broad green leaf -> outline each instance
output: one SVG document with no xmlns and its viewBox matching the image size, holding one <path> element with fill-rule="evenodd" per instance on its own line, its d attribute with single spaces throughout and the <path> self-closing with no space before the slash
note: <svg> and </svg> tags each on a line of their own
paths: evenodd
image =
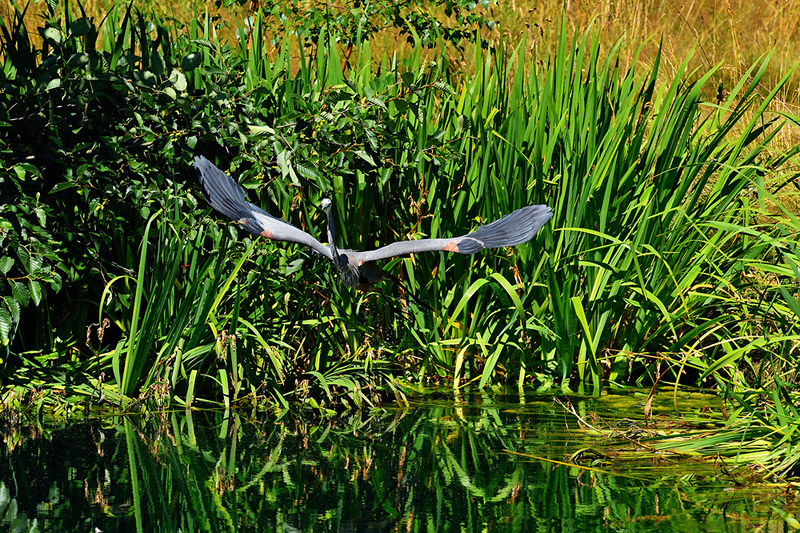
<svg viewBox="0 0 800 533">
<path fill-rule="evenodd" d="M 201 53 L 197 52 L 193 52 L 186 55 L 181 61 L 181 70 L 188 72 L 193 70 L 200 66 L 203 57 Z"/>
<path fill-rule="evenodd" d="M 8 310 L 4 307 L 0 305 L 0 343 L 4 346 L 8 345 L 10 340 L 9 335 L 12 325 L 12 321 L 11 316 Z"/>
<path fill-rule="evenodd" d="M 70 26 L 70 35 L 80 37 L 86 35 L 93 27 L 93 26 L 89 18 L 84 17 L 74 20 Z"/>
<path fill-rule="evenodd" d="M 290 163 L 292 154 L 291 150 L 284 150 L 277 155 L 277 162 L 279 167 L 284 178 L 289 178 L 292 182 L 294 184 L 298 186 L 300 185 L 299 181 Z"/>
<path fill-rule="evenodd" d="M 50 45 L 56 47 L 60 45 L 63 39 L 61 31 L 57 28 L 48 27 L 40 31 L 44 41 Z"/>
<path fill-rule="evenodd" d="M 447 83 L 443 81 L 438 81 L 434 83 L 434 87 L 442 91 L 446 92 L 450 94 L 455 94 L 455 91 L 452 86 L 451 86 Z"/>
<path fill-rule="evenodd" d="M 15 299 L 20 302 L 21 306 L 27 306 L 30 301 L 30 294 L 28 290 L 25 285 L 19 282 L 14 282 L 12 289 L 12 293 Z"/>
<path fill-rule="evenodd" d="M 369 155 L 366 151 L 362 150 L 358 150 L 354 152 L 357 155 L 362 159 L 374 167 L 375 166 L 376 166 L 375 162 L 371 155 Z"/>
<path fill-rule="evenodd" d="M 316 170 L 310 167 L 299 164 L 295 165 L 297 173 L 305 178 L 310 179 L 320 179 L 320 174 Z"/>
<path fill-rule="evenodd" d="M 50 276 L 46 281 L 50 284 L 52 291 L 56 292 L 60 291 L 62 286 L 62 279 L 60 274 L 54 271 L 50 273 Z"/>
<path fill-rule="evenodd" d="M 0 273 L 4 274 L 4 275 L 8 273 L 13 265 L 14 261 L 11 257 L 5 256 L 0 257 Z"/>
<path fill-rule="evenodd" d="M 0 513 L 4 514 L 7 508 L 11 501 L 10 492 L 4 482 L 0 482 Z"/>
<path fill-rule="evenodd" d="M 382 99 L 374 97 L 368 97 L 367 101 L 379 107 L 384 111 L 388 110 L 386 106 L 386 105 Z"/>
<path fill-rule="evenodd" d="M 118 67 L 122 67 L 133 66 L 137 64 L 140 59 L 138 55 L 132 54 L 126 54 L 121 56 L 118 62 Z"/>
<path fill-rule="evenodd" d="M 40 170 L 35 166 L 29 163 L 18 163 L 13 167 L 15 171 L 21 180 L 30 175 L 34 176 L 38 178 L 42 178 Z"/>
<path fill-rule="evenodd" d="M 150 56 L 150 61 L 149 70 L 156 76 L 160 77 L 164 75 L 166 71 L 166 65 L 165 61 L 163 57 L 160 53 L 156 52 Z"/>
<path fill-rule="evenodd" d="M 3 301 L 10 312 L 13 321 L 18 323 L 20 319 L 21 311 L 21 306 L 19 302 L 15 299 L 7 296 L 3 296 Z"/>
<path fill-rule="evenodd" d="M 90 59 L 87 53 L 80 52 L 72 54 L 67 62 L 68 66 L 73 68 L 84 67 L 89 64 Z"/>
<path fill-rule="evenodd" d="M 38 306 L 42 299 L 42 291 L 41 286 L 39 282 L 35 280 L 29 280 L 29 293 L 35 305 Z"/>
<path fill-rule="evenodd" d="M 270 135 L 275 133 L 274 129 L 268 126 L 249 125 L 248 127 L 251 133 L 255 135 Z"/>
<path fill-rule="evenodd" d="M 173 70 L 170 76 L 170 81 L 173 85 L 176 91 L 181 92 L 185 92 L 188 86 L 187 80 L 185 75 L 180 70 L 174 69 Z"/>
<path fill-rule="evenodd" d="M 31 254 L 30 257 L 28 274 L 36 275 L 41 273 L 42 269 L 43 262 L 41 256 L 37 254 Z"/>
<path fill-rule="evenodd" d="M 134 71 L 134 78 L 140 83 L 148 87 L 154 87 L 157 83 L 157 77 L 153 72 L 145 70 L 147 71 Z"/>
<path fill-rule="evenodd" d="M 25 274 L 31 274 L 31 269 L 30 265 L 31 261 L 31 256 L 26 247 L 17 247 L 17 255 L 19 260 L 21 264 L 21 268 Z"/>
</svg>

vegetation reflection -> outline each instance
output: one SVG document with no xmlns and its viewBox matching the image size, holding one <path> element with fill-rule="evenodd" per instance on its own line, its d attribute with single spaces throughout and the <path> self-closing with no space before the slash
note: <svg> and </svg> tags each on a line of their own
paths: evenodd
<svg viewBox="0 0 800 533">
<path fill-rule="evenodd" d="M 732 515 L 746 523 L 784 522 L 779 510 L 783 495 L 736 490 L 723 473 L 719 479 L 712 466 L 691 465 L 690 475 L 685 462 L 638 471 L 629 460 L 618 470 L 611 455 L 594 452 L 597 437 L 579 429 L 559 404 L 550 402 L 509 403 L 501 396 L 482 394 L 463 402 L 444 397 L 427 402 L 424 407 L 352 414 L 316 421 L 293 416 L 255 421 L 231 412 L 167 413 L 153 417 L 125 417 L 90 421 L 55 429 L 43 428 L 24 436 L 10 430 L 0 472 L 0 515 L 16 529 L 66 530 L 78 525 L 103 530 L 227 531 L 257 528 L 274 531 L 466 531 L 599 530 L 623 527 L 637 532 L 666 522 L 672 528 L 729 529 Z"/>
</svg>

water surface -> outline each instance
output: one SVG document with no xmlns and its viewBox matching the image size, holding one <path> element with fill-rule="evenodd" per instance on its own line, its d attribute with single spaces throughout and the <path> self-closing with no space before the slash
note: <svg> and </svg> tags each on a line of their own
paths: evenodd
<svg viewBox="0 0 800 533">
<path fill-rule="evenodd" d="M 7 424 L 0 468 L 0 517 L 7 526 L 44 531 L 483 531 L 746 531 L 756 527 L 769 531 L 789 530 L 782 517 L 797 504 L 782 487 L 746 484 L 722 465 L 648 451 L 634 445 L 644 427 L 644 395 L 606 395 L 600 398 L 563 397 L 484 393 L 455 396 L 451 393 L 434 393 L 413 401 L 409 408 L 392 407 L 322 419 L 312 416 L 247 415 L 221 412 L 171 412 L 142 417 L 102 417 L 79 421 L 22 426 Z M 654 403 L 654 415 L 674 418 L 698 412 L 702 406 L 719 401 L 712 396 L 661 397 Z M 620 427 L 618 436 L 594 432 L 565 409 L 565 405 L 594 427 Z"/>
</svg>

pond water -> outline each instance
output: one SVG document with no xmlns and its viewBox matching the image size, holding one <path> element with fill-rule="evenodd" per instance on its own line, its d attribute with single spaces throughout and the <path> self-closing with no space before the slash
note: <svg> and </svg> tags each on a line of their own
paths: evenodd
<svg viewBox="0 0 800 533">
<path fill-rule="evenodd" d="M 34 526 L 40 531 L 405 531 L 708 531 L 789 530 L 782 516 L 796 502 L 780 487 L 737 484 L 737 474 L 710 462 L 666 456 L 634 446 L 622 436 L 615 438 L 589 430 L 564 408 L 565 402 L 592 423 L 643 428 L 644 395 L 605 395 L 598 398 L 562 397 L 488 393 L 461 395 L 433 393 L 412 401 L 408 408 L 393 407 L 320 419 L 292 414 L 249 416 L 222 412 L 171 412 L 142 417 L 103 417 L 74 422 L 19 427 L 6 424 L 0 469 L 0 518 L 5 526 L 22 532 Z M 679 412 L 693 414 L 716 397 L 684 394 L 677 399 Z M 657 398 L 653 412 L 675 412 L 674 397 Z"/>
</svg>

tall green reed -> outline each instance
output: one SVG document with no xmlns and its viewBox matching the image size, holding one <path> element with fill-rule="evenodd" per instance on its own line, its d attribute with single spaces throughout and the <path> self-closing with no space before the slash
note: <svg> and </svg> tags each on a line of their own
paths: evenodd
<svg viewBox="0 0 800 533">
<path fill-rule="evenodd" d="M 759 179 L 757 190 L 759 201 L 750 206 L 749 219 L 769 221 L 761 224 L 743 224 L 724 228 L 730 239 L 740 239 L 747 243 L 747 254 L 740 258 L 744 266 L 739 273 L 743 295 L 723 296 L 726 305 L 740 321 L 719 325 L 719 348 L 715 358 L 697 358 L 690 361 L 701 372 L 700 377 L 714 382 L 722 391 L 728 405 L 725 424 L 712 433 L 700 431 L 658 443 L 660 447 L 701 454 L 722 456 L 735 465 L 757 464 L 771 476 L 781 479 L 798 474 L 800 437 L 796 429 L 798 425 L 797 362 L 797 348 L 800 344 L 800 307 L 797 302 L 800 285 L 800 257 L 798 253 L 797 240 L 800 224 L 796 215 L 782 207 Z"/>
<path fill-rule="evenodd" d="M 539 311 L 531 325 L 513 329 L 512 340 L 534 336 L 534 346 L 524 348 L 514 341 L 506 347 L 502 336 L 455 335 L 459 346 L 475 343 L 504 350 L 499 362 L 518 360 L 565 385 L 573 381 L 597 385 L 603 376 L 615 383 L 643 373 L 651 375 L 655 365 L 635 355 L 670 354 L 668 359 L 706 349 L 713 353 L 717 323 L 737 321 L 713 294 L 721 288 L 736 287 L 748 242 L 726 239 L 726 231 L 742 218 L 742 200 L 768 164 L 764 150 L 781 125 L 763 116 L 780 85 L 763 97 L 757 91 L 768 60 L 753 66 L 725 100 L 713 105 L 702 101 L 701 92 L 714 70 L 693 76 L 680 66 L 670 84 L 660 86 L 658 57 L 649 72 L 620 71 L 613 53 L 601 58 L 598 36 L 589 33 L 570 42 L 562 29 L 557 51 L 526 73 L 524 55 L 519 49 L 516 62 L 476 54 L 475 71 L 459 89 L 458 107 L 453 101 L 448 133 L 465 156 L 464 164 L 449 162 L 454 181 L 431 185 L 426 198 L 438 220 L 470 208 L 486 212 L 486 220 L 526 203 L 551 202 L 556 214 L 541 240 L 514 250 L 512 267 L 523 308 Z M 463 323 L 514 324 L 517 306 L 507 305 L 493 313 L 497 300 L 477 298 L 459 309 Z M 456 134 L 465 117 L 472 126 L 469 136 Z M 478 260 L 490 263 L 499 260 L 498 254 Z M 432 361 L 444 356 L 436 349 L 430 351 Z"/>
<path fill-rule="evenodd" d="M 423 353 L 414 378 L 452 378 L 455 384 L 501 381 L 599 385 L 600 380 L 652 379 L 661 361 L 673 367 L 672 376 L 679 380 L 690 356 L 707 349 L 712 358 L 728 325 L 736 320 L 714 293 L 736 287 L 747 242 L 728 238 L 729 231 L 743 219 L 743 197 L 763 169 L 764 148 L 781 125 L 774 121 L 759 122 L 775 90 L 761 98 L 756 91 L 769 59 L 753 67 L 723 102 L 707 104 L 700 95 L 714 72 L 690 73 L 680 66 L 670 84 L 660 86 L 658 57 L 649 72 L 619 70 L 615 48 L 607 57 L 600 56 L 599 36 L 590 32 L 571 41 L 562 27 L 557 52 L 527 71 L 523 48 L 486 54 L 476 45 L 470 75 L 455 77 L 445 55 L 426 63 L 417 49 L 409 58 L 372 58 L 367 44 L 344 73 L 336 48 L 321 38 L 318 53 L 300 54 L 289 73 L 285 40 L 276 69 L 269 69 L 257 54 L 264 46 L 255 32 L 248 41 L 245 79 L 277 84 L 276 92 L 253 93 L 264 104 L 275 98 L 287 105 L 276 115 L 269 108 L 251 124 L 253 155 L 268 171 L 245 172 L 251 188 L 266 185 L 262 206 L 318 233 L 322 223 L 313 208 L 325 194 L 333 197 L 342 247 L 371 248 L 397 239 L 465 234 L 473 226 L 530 203 L 551 203 L 556 217 L 535 242 L 513 249 L 469 258 L 430 254 L 392 261 L 387 268 L 400 273 L 406 287 L 441 311 L 429 314 L 412 306 L 388 331 L 358 316 L 371 315 L 381 299 L 349 292 L 326 273 L 323 292 L 288 293 L 286 302 L 312 301 L 318 315 L 297 327 L 286 324 L 262 345 L 297 350 L 307 366 L 304 375 L 328 391 L 326 372 L 333 372 L 341 358 L 359 366 L 374 353 Z M 264 331 L 269 313 L 257 313 L 248 331 Z M 267 295 L 271 285 L 253 286 L 251 281 L 241 291 Z M 297 191 L 302 189 L 305 207 L 297 211 Z M 391 288 L 402 299 L 403 288 Z"/>
</svg>

